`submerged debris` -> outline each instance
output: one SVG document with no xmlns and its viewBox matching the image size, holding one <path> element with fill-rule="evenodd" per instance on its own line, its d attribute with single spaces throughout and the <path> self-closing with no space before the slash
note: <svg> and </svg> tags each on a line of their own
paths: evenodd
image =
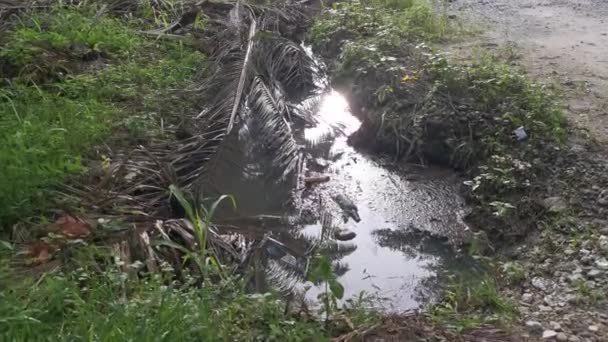
<svg viewBox="0 0 608 342">
<path fill-rule="evenodd" d="M 336 240 L 343 241 L 348 241 L 353 239 L 356 237 L 356 233 L 350 230 L 345 228 L 343 228 L 335 230 L 333 235 Z"/>
<path fill-rule="evenodd" d="M 358 213 L 358 209 L 352 200 L 345 195 L 341 194 L 336 195 L 331 197 L 338 205 L 342 210 L 345 221 L 351 218 L 357 222 L 361 220 Z"/>
</svg>

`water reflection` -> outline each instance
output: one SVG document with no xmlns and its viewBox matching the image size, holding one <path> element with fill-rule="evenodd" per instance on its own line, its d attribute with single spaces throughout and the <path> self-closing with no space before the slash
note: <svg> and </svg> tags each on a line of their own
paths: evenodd
<svg viewBox="0 0 608 342">
<path fill-rule="evenodd" d="M 447 265 L 446 260 L 455 261 L 451 247 L 446 242 L 455 238 L 458 232 L 466 228 L 458 219 L 457 213 L 464 205 L 462 200 L 457 194 L 458 179 L 452 174 L 438 170 L 418 170 L 414 177 L 401 171 L 392 171 L 383 164 L 383 160 L 377 160 L 356 151 L 346 143 L 347 137 L 359 128 L 360 122 L 350 113 L 346 100 L 337 92 L 331 91 L 325 97 L 319 110 L 319 125 L 305 130 L 305 137 L 309 143 L 307 151 L 312 159 L 328 160 L 328 168 L 318 167 L 315 171 L 330 175 L 330 182 L 317 185 L 303 194 L 306 198 L 320 200 L 325 211 L 332 213 L 335 227 L 348 228 L 358 234 L 352 242 L 357 248 L 338 259 L 346 271 L 339 277 L 346 289 L 345 297 L 354 297 L 363 291 L 381 298 L 391 298 L 382 305 L 389 310 L 399 311 L 417 308 L 420 304 L 420 292 L 415 289 L 423 283 L 428 296 L 433 293 L 425 280 L 435 277 L 440 269 Z M 357 205 L 361 222 L 341 221 L 341 210 L 331 198 L 338 194 L 347 196 Z M 309 235 L 319 234 L 321 224 L 306 225 L 303 231 Z M 426 239 L 406 232 L 429 232 L 440 238 Z M 314 297 L 320 289 L 313 289 L 310 296 Z M 387 241 L 381 237 L 390 237 Z"/>
<path fill-rule="evenodd" d="M 448 243 L 466 228 L 457 215 L 463 207 L 463 201 L 457 194 L 458 179 L 452 174 L 443 170 L 421 169 L 404 171 L 404 165 L 389 166 L 385 160 L 371 157 L 355 150 L 347 144 L 347 138 L 359 128 L 360 122 L 351 113 L 344 97 L 332 90 L 322 96 L 315 112 L 310 115 L 314 123 L 303 129 L 300 143 L 304 146 L 307 176 L 323 174 L 330 177 L 329 182 L 316 184 L 294 192 L 304 199 L 296 209 L 292 207 L 295 183 L 289 181 L 279 182 L 272 176 L 272 162 L 264 154 L 264 148 L 256 146 L 256 136 L 246 131 L 234 136 L 236 149 L 212 185 L 236 196 L 239 204 L 237 216 L 271 214 L 292 218 L 288 220 L 263 220 L 259 222 L 233 221 L 235 226 L 245 227 L 245 233 L 265 244 L 256 255 L 255 266 L 256 271 L 255 288 L 261 290 L 273 287 L 288 292 L 306 287 L 305 276 L 313 251 L 322 251 L 332 260 L 334 270 L 345 287 L 345 298 L 356 297 L 362 292 L 390 300 L 380 302 L 386 310 L 401 311 L 418 308 L 422 302 L 433 296 L 437 276 L 445 270 L 469 267 L 469 261 L 457 257 Z M 338 195 L 348 197 L 357 207 L 361 221 L 345 220 L 341 209 L 332 198 Z M 355 239 L 346 243 L 332 240 L 330 231 L 339 228 L 347 228 L 357 233 Z M 321 289 L 313 287 L 306 295 L 313 300 Z M 244 165 L 238 169 L 230 166 L 236 164 Z"/>
</svg>

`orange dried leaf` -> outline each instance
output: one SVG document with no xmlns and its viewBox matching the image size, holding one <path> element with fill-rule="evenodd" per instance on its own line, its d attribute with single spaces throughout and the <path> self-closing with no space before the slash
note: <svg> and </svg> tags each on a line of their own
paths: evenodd
<svg viewBox="0 0 608 342">
<path fill-rule="evenodd" d="M 54 225 L 57 232 L 61 234 L 70 239 L 83 238 L 89 236 L 91 233 L 90 225 L 85 221 L 81 219 L 67 215 L 60 218 L 56 221 Z"/>
<path fill-rule="evenodd" d="M 27 258 L 25 263 L 28 265 L 39 265 L 43 264 L 47 262 L 51 259 L 54 248 L 46 242 L 39 241 L 28 247 L 26 254 L 28 258 Z"/>
</svg>

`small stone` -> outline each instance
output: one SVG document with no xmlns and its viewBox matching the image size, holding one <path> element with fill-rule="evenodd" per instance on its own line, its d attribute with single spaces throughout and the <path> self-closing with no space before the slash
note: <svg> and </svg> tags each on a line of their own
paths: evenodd
<svg viewBox="0 0 608 342">
<path fill-rule="evenodd" d="M 532 303 L 534 299 L 534 298 L 533 294 L 529 293 L 524 293 L 522 296 L 522 301 L 526 303 Z"/>
<path fill-rule="evenodd" d="M 607 260 L 604 258 L 598 260 L 597 259 L 595 263 L 598 268 L 604 270 L 608 270 L 608 260 Z"/>
<path fill-rule="evenodd" d="M 603 206 L 608 206 L 608 189 L 605 189 L 601 191 L 598 197 L 598 204 L 602 205 Z"/>
<path fill-rule="evenodd" d="M 549 324 L 551 327 L 551 329 L 559 332 L 561 330 L 561 326 L 560 323 L 554 321 L 550 321 Z"/>
<path fill-rule="evenodd" d="M 568 256 L 570 256 L 575 254 L 575 251 L 574 250 L 570 248 L 566 248 L 564 251 L 564 254 Z"/>
<path fill-rule="evenodd" d="M 608 237 L 604 235 L 601 235 L 598 239 L 598 243 L 600 250 L 604 252 L 606 254 L 608 254 Z"/>
<path fill-rule="evenodd" d="M 570 304 L 576 304 L 580 302 L 581 301 L 579 297 L 575 294 L 567 294 L 566 297 L 566 301 Z"/>
<path fill-rule="evenodd" d="M 334 232 L 334 238 L 340 241 L 348 241 L 353 239 L 356 237 L 356 233 L 348 229 L 339 229 Z"/>
<path fill-rule="evenodd" d="M 536 277 L 532 279 L 532 286 L 533 286 L 538 289 L 543 290 L 545 290 L 547 287 L 545 280 L 539 277 Z"/>
<path fill-rule="evenodd" d="M 583 279 L 583 276 L 581 274 L 575 273 L 577 274 L 573 274 L 569 276 L 568 275 L 568 279 L 571 283 L 575 283 L 577 282 L 581 279 Z"/>
<path fill-rule="evenodd" d="M 588 328 L 589 331 L 595 333 L 599 331 L 599 327 L 596 325 L 590 325 Z"/>
<path fill-rule="evenodd" d="M 550 312 L 553 311 L 552 307 L 544 305 L 539 305 L 538 307 L 540 311 L 546 312 Z"/>
<path fill-rule="evenodd" d="M 565 333 L 561 332 L 556 335 L 556 340 L 562 342 L 568 341 L 568 337 Z"/>
<path fill-rule="evenodd" d="M 549 212 L 558 213 L 563 211 L 567 209 L 567 204 L 565 200 L 561 197 L 557 196 L 553 197 L 550 197 L 543 200 L 543 205 Z"/>
<path fill-rule="evenodd" d="M 589 256 L 584 256 L 580 258 L 580 262 L 584 265 L 586 265 L 588 266 L 592 264 L 594 260 L 594 257 L 591 255 L 587 255 Z"/>
<path fill-rule="evenodd" d="M 596 269 L 591 269 L 591 270 L 587 272 L 587 277 L 591 278 L 595 278 L 599 276 L 602 272 L 600 270 Z"/>
<path fill-rule="evenodd" d="M 313 160 L 314 165 L 320 168 L 327 168 L 329 165 L 329 161 L 326 160 L 322 158 L 317 158 Z"/>
<path fill-rule="evenodd" d="M 576 336 L 573 335 L 568 338 L 568 342 L 580 342 L 580 338 Z"/>
<path fill-rule="evenodd" d="M 530 333 L 539 334 L 543 331 L 543 328 L 541 323 L 537 321 L 526 321 L 525 324 L 526 328 Z"/>
<path fill-rule="evenodd" d="M 542 335 L 542 338 L 545 339 L 551 339 L 557 336 L 557 332 L 552 330 L 545 330 Z"/>
</svg>

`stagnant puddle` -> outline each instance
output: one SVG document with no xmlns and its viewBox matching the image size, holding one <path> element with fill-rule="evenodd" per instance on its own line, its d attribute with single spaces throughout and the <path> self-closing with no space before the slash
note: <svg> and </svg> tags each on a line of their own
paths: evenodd
<svg viewBox="0 0 608 342">
<path fill-rule="evenodd" d="M 432 300 L 437 291 L 437 278 L 445 271 L 458 271 L 469 268 L 474 264 L 467 257 L 455 252 L 453 246 L 466 232 L 467 228 L 462 219 L 465 210 L 463 201 L 458 195 L 459 178 L 447 170 L 432 169 L 399 165 L 398 169 L 383 159 L 375 159 L 368 155 L 358 152 L 347 144 L 347 137 L 359 128 L 360 122 L 351 113 L 344 97 L 334 90 L 325 95 L 317 115 L 320 124 L 305 131 L 305 137 L 308 143 L 308 152 L 319 172 L 331 176 L 328 182 L 317 185 L 309 191 L 308 198 L 320 197 L 332 214 L 332 226 L 351 230 L 358 235 L 350 242 L 355 245 L 356 249 L 338 261 L 348 270 L 339 278 L 346 288 L 345 297 L 356 297 L 363 291 L 378 298 L 381 306 L 389 310 L 399 311 L 418 308 L 422 302 Z M 339 206 L 331 199 L 342 194 L 357 206 L 360 222 L 350 219 L 344 222 Z M 321 223 L 304 226 L 304 234 L 318 236 L 322 230 Z M 323 170 L 325 159 L 332 162 Z M 311 289 L 313 295 L 320 290 Z"/>
<path fill-rule="evenodd" d="M 227 165 L 214 180 L 214 185 L 238 198 L 238 216 L 267 215 L 256 221 L 240 221 L 237 225 L 251 227 L 252 235 L 270 237 L 272 242 L 266 245 L 259 264 L 264 268 L 255 279 L 257 288 L 272 287 L 287 291 L 306 291 L 306 298 L 314 300 L 322 289 L 309 285 L 305 279 L 313 250 L 323 250 L 333 262 L 334 271 L 345 288 L 345 299 L 358 297 L 362 292 L 375 299 L 376 304 L 389 311 L 403 311 L 415 309 L 435 298 L 442 274 L 475 268 L 474 262 L 463 253 L 456 251 L 455 244 L 468 229 L 462 220 L 465 210 L 463 201 L 458 195 L 459 179 L 451 171 L 392 163 L 389 159 L 376 158 L 353 149 L 346 139 L 360 127 L 360 121 L 351 114 L 346 100 L 337 92 L 332 90 L 322 95 L 314 115 L 316 125 L 304 129 L 301 135 L 304 148 L 304 172 L 307 177 L 330 178 L 323 182 L 314 182 L 303 188 L 298 188 L 298 183 L 278 181 L 263 153 L 251 139 L 240 135 L 238 146 L 232 156 L 234 165 L 246 165 L 246 171 Z M 338 241 L 332 237 L 332 231 L 345 228 L 355 233 L 356 237 L 349 241 Z M 358 222 L 344 212 L 337 199 L 346 199 L 356 207 Z"/>
</svg>

